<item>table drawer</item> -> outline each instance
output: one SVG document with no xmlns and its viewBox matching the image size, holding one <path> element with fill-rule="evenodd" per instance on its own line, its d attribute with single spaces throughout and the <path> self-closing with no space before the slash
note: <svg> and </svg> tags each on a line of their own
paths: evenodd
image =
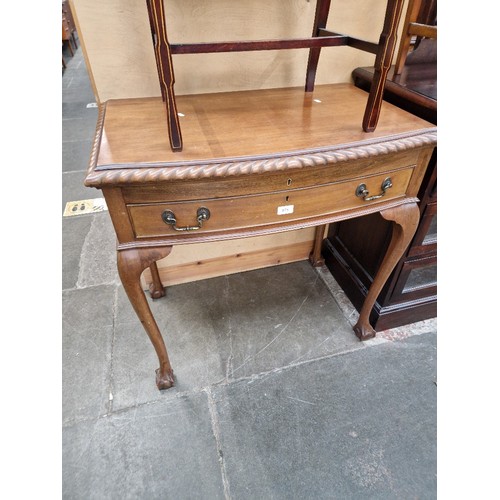
<svg viewBox="0 0 500 500">
<path fill-rule="evenodd" d="M 176 231 L 173 226 L 164 222 L 162 215 L 166 210 L 175 214 L 176 227 L 197 227 L 197 209 L 206 208 L 210 213 L 209 219 L 203 222 L 202 227 L 196 232 L 203 233 L 248 228 L 297 221 L 319 216 L 323 216 L 350 209 L 404 196 L 413 171 L 411 167 L 405 169 L 344 182 L 327 184 L 303 189 L 285 190 L 269 194 L 220 198 L 208 198 L 185 202 L 129 204 L 128 210 L 136 238 L 169 236 L 186 233 Z M 382 192 L 381 186 L 388 177 L 393 184 L 382 197 L 374 197 Z M 365 196 L 367 200 L 355 194 L 362 183 L 368 192 Z"/>
<path fill-rule="evenodd" d="M 229 175 L 224 177 L 204 178 L 202 183 L 199 179 L 184 178 L 166 182 L 152 183 L 122 187 L 123 198 L 127 204 L 147 203 L 156 203 L 194 200 L 206 198 L 208 192 L 211 198 L 226 198 L 229 194 L 234 197 L 273 193 L 291 189 L 302 189 L 316 187 L 319 183 L 324 185 L 332 183 L 346 182 L 354 178 L 368 177 L 407 168 L 413 168 L 418 162 L 419 151 L 407 150 L 389 158 L 385 155 L 357 159 L 356 162 L 341 162 L 337 164 L 328 164 L 321 166 L 293 169 L 262 174 Z"/>
</svg>

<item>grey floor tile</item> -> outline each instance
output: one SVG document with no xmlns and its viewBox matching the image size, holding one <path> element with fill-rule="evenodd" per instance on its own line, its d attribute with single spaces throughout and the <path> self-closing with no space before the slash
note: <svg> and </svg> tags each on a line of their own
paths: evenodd
<svg viewBox="0 0 500 500">
<path fill-rule="evenodd" d="M 195 389 L 226 380 L 250 376 L 262 372 L 334 353 L 364 348 L 355 336 L 328 291 L 311 266 L 306 261 L 263 270 L 259 270 L 169 287 L 165 298 L 154 301 L 148 299 L 157 322 L 166 342 L 176 379 L 175 387 L 165 392 L 172 394 Z M 156 399 L 159 395 L 154 382 L 154 371 L 158 365 L 156 355 L 125 294 L 121 290 L 117 310 L 117 336 L 115 346 L 114 385 L 114 403 L 116 408 Z"/>
<path fill-rule="evenodd" d="M 62 378 L 63 418 L 63 422 L 94 418 L 106 412 L 109 395 L 111 352 L 113 328 L 113 308 L 115 300 L 115 286 L 103 286 L 63 292 L 62 305 Z"/>
<path fill-rule="evenodd" d="M 223 486 L 216 445 L 212 429 L 206 394 L 200 394 L 138 407 L 90 422 L 83 422 L 63 429 L 63 455 L 62 498 L 95 500 L 110 499 L 224 499 Z"/>
<path fill-rule="evenodd" d="M 210 321 L 205 321 L 206 313 L 214 303 L 214 297 L 196 291 L 196 284 L 192 283 L 188 286 L 173 287 L 167 291 L 167 297 L 153 301 L 147 293 L 149 303 L 164 337 L 176 378 L 175 386 L 161 394 L 155 384 L 155 370 L 158 366 L 157 356 L 141 324 L 137 318 L 122 288 L 120 286 L 117 310 L 113 381 L 114 393 L 113 408 L 117 409 L 162 398 L 173 398 L 180 392 L 197 390 L 224 378 L 225 370 L 226 349 L 219 350 L 218 338 L 225 335 L 225 331 L 219 332 Z"/>
<path fill-rule="evenodd" d="M 93 144 L 93 140 L 85 140 L 83 141 L 78 141 L 64 142 L 62 145 L 62 171 L 64 172 L 87 171 Z"/>
<path fill-rule="evenodd" d="M 87 199 L 102 198 L 103 196 L 100 190 L 93 188 L 86 187 L 84 184 L 86 173 L 84 170 L 79 172 L 67 172 L 62 174 L 62 210 L 63 212 L 67 202 L 82 200 Z"/>
<path fill-rule="evenodd" d="M 80 268 L 80 261 L 83 245 L 86 237 L 90 229 L 93 217 L 91 216 L 81 216 L 77 217 L 63 218 L 62 225 L 62 286 L 63 290 L 69 289 L 75 287 L 78 279 Z"/>
<path fill-rule="evenodd" d="M 74 118 L 66 118 L 62 120 L 62 143 L 78 141 L 92 141 L 95 135 L 96 121 L 97 121 L 95 117 L 90 115 Z"/>
<path fill-rule="evenodd" d="M 74 51 L 74 55 L 71 55 L 69 51 L 63 51 L 63 55 L 65 56 L 67 68 L 63 71 L 63 85 L 66 85 L 71 76 L 75 74 L 80 74 L 85 75 L 88 81 L 88 73 L 82 49 L 80 44 L 78 44 L 78 49 Z"/>
<path fill-rule="evenodd" d="M 68 42 L 64 42 L 62 46 L 62 54 L 65 59 L 66 59 L 66 63 L 68 66 L 68 63 L 71 59 L 72 57 L 71 52 L 68 47 Z M 64 74 L 64 69 L 63 71 L 63 76 Z"/>
<path fill-rule="evenodd" d="M 85 61 L 82 50 L 80 48 L 76 51 L 74 56 L 68 59 L 67 69 L 67 73 L 64 79 L 66 84 L 68 81 L 68 76 L 78 75 L 85 76 L 88 82 L 89 79 L 88 73 Z"/>
<path fill-rule="evenodd" d="M 239 378 L 306 360 L 358 348 L 363 348 L 363 344 L 357 339 L 325 285 L 316 272 L 307 261 L 295 263 L 228 276 L 212 293 L 221 290 L 223 308 L 221 312 L 226 319 L 229 341 L 232 351 L 228 360 L 228 378 Z"/>
<path fill-rule="evenodd" d="M 62 119 L 65 120 L 67 119 L 84 118 L 88 119 L 93 118 L 97 122 L 98 115 L 98 111 L 97 107 L 93 107 L 89 108 L 86 106 L 90 103 L 85 101 L 83 102 L 62 102 Z"/>
<path fill-rule="evenodd" d="M 61 88 L 63 92 L 68 88 L 74 85 L 91 85 L 91 84 L 82 50 L 78 49 L 73 56 L 67 59 L 67 67 L 63 73 L 62 84 Z"/>
<path fill-rule="evenodd" d="M 251 381 L 240 381 L 214 389 L 221 439 L 221 448 L 232 498 L 243 499 L 265 498 L 270 499 L 381 499 L 436 498 L 436 355 L 434 334 L 423 334 L 398 342 L 389 342 L 374 347 L 292 368 Z"/>
<path fill-rule="evenodd" d="M 85 239 L 82 249 L 79 267 L 79 276 L 77 284 L 80 288 L 105 284 L 118 284 L 119 280 L 116 262 L 116 235 L 108 212 L 106 211 L 92 215 L 91 225 Z"/>
<path fill-rule="evenodd" d="M 80 85 L 74 85 L 67 88 L 63 89 L 62 96 L 62 101 L 67 103 L 72 102 L 86 102 L 88 103 L 97 101 L 93 91 L 93 90 L 90 84 L 82 84 Z"/>
<path fill-rule="evenodd" d="M 75 87 L 83 87 L 87 88 L 91 87 L 91 83 L 89 79 L 88 74 L 84 65 L 83 60 L 78 53 L 72 61 L 72 64 L 64 78 L 62 84 L 62 89 L 63 95 L 66 90 Z"/>
<path fill-rule="evenodd" d="M 82 51 L 80 49 L 76 51 L 74 56 L 66 59 L 67 63 L 67 67 L 64 71 L 62 81 L 62 103 L 75 102 L 95 102 L 95 97 L 85 64 Z"/>
</svg>

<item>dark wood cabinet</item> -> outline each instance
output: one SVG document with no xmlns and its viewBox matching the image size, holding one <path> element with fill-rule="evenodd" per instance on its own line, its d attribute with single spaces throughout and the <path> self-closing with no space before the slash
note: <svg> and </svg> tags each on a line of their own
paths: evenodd
<svg viewBox="0 0 500 500">
<path fill-rule="evenodd" d="M 408 249 L 398 263 L 378 297 L 370 316 L 370 320 L 376 329 L 387 329 L 437 316 L 437 150 L 435 148 L 418 194 L 420 214 L 419 227 Z M 368 216 L 332 224 L 322 246 L 322 252 L 327 266 L 355 307 L 359 310 L 390 242 L 392 226 L 377 213 Z M 432 62 L 405 66 L 400 75 L 394 75 L 394 67 L 389 73 L 384 94 L 385 100 L 435 124 L 437 123 L 436 76 L 436 63 Z M 356 87 L 369 90 L 373 75 L 373 68 L 358 68 L 352 73 Z"/>
<path fill-rule="evenodd" d="M 77 33 L 76 26 L 69 4 L 67 0 L 62 0 L 62 43 L 67 42 L 71 54 L 72 56 L 77 47 L 76 34 Z M 64 66 L 64 59 L 63 64 Z"/>
</svg>

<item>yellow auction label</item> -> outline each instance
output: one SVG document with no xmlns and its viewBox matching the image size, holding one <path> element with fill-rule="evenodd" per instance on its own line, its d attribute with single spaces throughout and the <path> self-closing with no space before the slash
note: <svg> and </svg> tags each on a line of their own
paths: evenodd
<svg viewBox="0 0 500 500">
<path fill-rule="evenodd" d="M 67 202 L 64 210 L 63 217 L 67 217 L 87 214 L 101 212 L 107 210 L 107 206 L 105 202 L 104 198 L 98 198 L 92 199 L 82 200 Z"/>
</svg>

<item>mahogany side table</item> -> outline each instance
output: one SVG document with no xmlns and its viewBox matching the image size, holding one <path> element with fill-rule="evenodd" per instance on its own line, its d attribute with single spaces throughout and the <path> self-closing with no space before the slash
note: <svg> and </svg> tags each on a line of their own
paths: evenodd
<svg viewBox="0 0 500 500">
<path fill-rule="evenodd" d="M 394 227 L 392 240 L 366 298 L 354 331 L 361 340 L 376 336 L 368 318 L 374 302 L 390 273 L 412 239 L 419 221 L 417 194 L 431 154 L 437 140 L 437 129 L 431 124 L 387 103 L 383 105 L 376 132 L 364 133 L 361 123 L 366 103 L 366 93 L 349 84 L 319 86 L 311 93 L 295 88 L 181 96 L 176 99 L 186 145 L 181 152 L 172 152 L 166 136 L 165 106 L 160 98 L 109 100 L 100 109 L 94 145 L 85 184 L 102 190 L 117 236 L 117 264 L 123 286 L 160 359 L 155 381 L 160 390 L 173 386 L 174 377 L 163 338 L 150 309 L 140 282 L 141 273 L 149 266 L 153 279 L 150 291 L 155 298 L 165 294 L 155 263 L 169 254 L 173 246 L 206 241 L 220 241 L 317 226 L 316 245 L 311 256 L 312 264 L 320 260 L 321 241 L 326 224 L 377 212 Z"/>
</svg>

